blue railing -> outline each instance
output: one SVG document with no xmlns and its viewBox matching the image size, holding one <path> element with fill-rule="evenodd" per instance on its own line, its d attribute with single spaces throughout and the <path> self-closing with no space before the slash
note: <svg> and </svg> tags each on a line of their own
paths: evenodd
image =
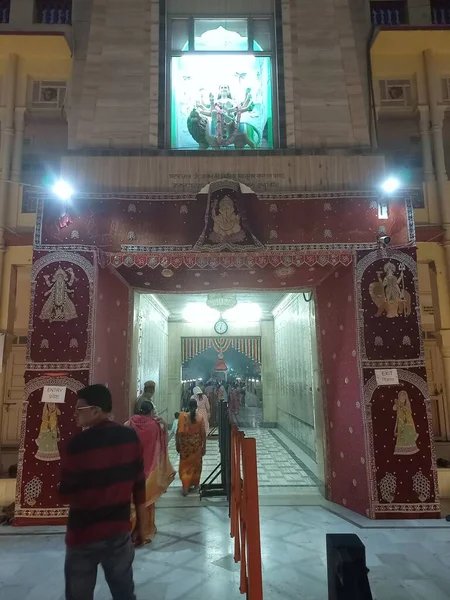
<svg viewBox="0 0 450 600">
<path fill-rule="evenodd" d="M 370 2 L 371 18 L 372 23 L 374 26 L 385 27 L 393 27 L 408 24 L 406 1 L 401 1 L 378 0 Z"/>
<path fill-rule="evenodd" d="M 450 2 L 440 1 L 436 1 L 438 2 L 432 0 L 430 4 L 431 12 L 431 17 L 433 25 L 450 25 Z"/>
<path fill-rule="evenodd" d="M 35 0 L 35 23 L 55 25 L 71 25 L 72 17 L 72 0 L 66 0 L 52 1 L 44 0 Z"/>
<path fill-rule="evenodd" d="M 10 11 L 10 0 L 0 0 L 0 24 L 5 24 L 9 23 Z"/>
</svg>

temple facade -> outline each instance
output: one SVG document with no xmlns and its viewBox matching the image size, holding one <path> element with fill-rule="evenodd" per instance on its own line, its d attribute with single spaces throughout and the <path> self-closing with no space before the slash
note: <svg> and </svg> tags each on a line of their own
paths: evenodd
<svg viewBox="0 0 450 600">
<path fill-rule="evenodd" d="M 315 308 L 312 322 L 318 366 L 309 383 L 315 404 L 313 451 L 320 468 L 320 488 L 328 499 L 370 518 L 435 518 L 439 516 L 438 476 L 445 491 L 446 473 L 437 473 L 436 456 L 446 457 L 449 436 L 450 364 L 449 242 L 446 61 L 450 52 L 449 36 L 416 11 L 408 14 L 419 21 L 401 30 L 383 27 L 380 2 L 331 1 L 319 9 L 317 3 L 288 0 L 216 3 L 145 0 L 116 1 L 82 0 L 56 3 L 54 13 L 38 3 L 23 0 L 30 12 L 10 10 L 1 32 L 1 164 L 0 197 L 1 289 L 0 321 L 4 335 L 1 406 L 2 469 L 17 464 L 16 524 L 61 523 L 67 515 L 57 496 L 59 461 L 67 441 L 76 431 L 73 415 L 77 390 L 91 382 L 108 383 L 114 397 L 114 417 L 125 422 L 139 390 L 138 355 L 142 359 L 140 297 L 212 292 L 301 294 Z M 263 426 L 282 429 L 303 445 L 308 421 L 298 410 L 302 397 L 281 405 L 278 382 L 262 398 Z M 158 410 L 168 418 L 179 408 L 181 358 L 171 371 L 170 351 L 164 349 L 160 379 L 168 394 L 158 397 Z M 74 193 L 62 200 L 51 191 L 56 178 L 69 183 Z M 43 401 L 48 386 L 65 388 L 64 402 Z M 274 367 L 262 373 L 263 384 L 278 380 Z M 380 186 L 388 177 L 395 178 L 399 188 L 387 190 Z M 262 361 L 271 352 L 261 327 Z M 202 337 L 218 334 L 205 324 Z M 301 364 L 305 352 L 291 346 Z"/>
</svg>

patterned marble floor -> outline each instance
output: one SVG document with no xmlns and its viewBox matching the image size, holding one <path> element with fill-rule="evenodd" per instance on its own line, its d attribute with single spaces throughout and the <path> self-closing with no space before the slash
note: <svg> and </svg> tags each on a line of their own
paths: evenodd
<svg viewBox="0 0 450 600">
<path fill-rule="evenodd" d="M 450 529 L 443 522 L 439 528 L 411 527 L 406 523 L 399 529 L 392 528 L 389 522 L 379 523 L 377 527 L 368 529 L 354 525 L 321 507 L 265 507 L 261 507 L 261 533 L 264 591 L 265 600 L 326 600 L 327 592 L 325 533 L 356 533 L 366 546 L 369 575 L 374 600 L 445 600 L 450 598 Z M 207 600 L 212 597 L 230 600 L 242 598 L 238 591 L 239 567 L 233 562 L 227 508 L 206 504 L 201 508 L 157 508 L 158 533 L 152 545 L 139 550 L 135 562 L 135 576 L 138 600 Z M 0 528 L 0 596 L 6 600 L 63 600 L 63 585 L 64 539 L 60 529 L 41 529 L 38 536 L 28 529 Z M 110 599 L 102 573 L 99 573 L 96 600 Z"/>
<path fill-rule="evenodd" d="M 277 430 L 253 428 L 243 428 L 248 437 L 255 437 L 257 441 L 258 479 L 261 494 L 283 492 L 291 493 L 315 490 L 317 486 L 317 480 L 314 462 L 284 435 Z M 203 462 L 202 481 L 206 478 L 220 462 L 218 439 L 208 439 L 207 444 L 207 452 Z M 172 437 L 169 443 L 169 456 L 174 467 L 178 472 L 178 456 L 175 449 L 175 441 Z M 181 482 L 177 474 L 173 487 L 177 488 L 181 487 Z"/>
</svg>

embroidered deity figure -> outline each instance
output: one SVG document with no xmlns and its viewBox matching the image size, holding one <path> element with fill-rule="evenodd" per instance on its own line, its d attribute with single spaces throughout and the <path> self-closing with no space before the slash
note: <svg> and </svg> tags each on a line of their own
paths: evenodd
<svg viewBox="0 0 450 600">
<path fill-rule="evenodd" d="M 65 270 L 61 267 L 59 267 L 50 279 L 50 275 L 44 275 L 45 282 L 50 289 L 44 294 L 48 297 L 39 316 L 41 320 L 65 322 L 78 317 L 77 313 L 73 302 L 69 296 L 75 291 L 71 288 L 75 280 L 75 275 L 72 267 Z"/>
<path fill-rule="evenodd" d="M 380 317 L 385 313 L 387 318 L 394 318 L 400 315 L 407 316 L 411 315 L 411 296 L 404 286 L 404 274 L 405 266 L 400 264 L 400 275 L 396 276 L 396 268 L 395 264 L 389 261 L 384 266 L 382 271 L 377 271 L 377 277 L 378 281 L 371 283 L 369 287 L 369 293 L 378 310 L 375 316 Z M 384 278 L 382 276 L 384 270 Z"/>
<path fill-rule="evenodd" d="M 214 222 L 213 232 L 219 237 L 223 239 L 238 233 L 241 231 L 240 219 L 238 215 L 236 214 L 233 200 L 226 194 L 219 202 L 218 207 L 218 211 L 214 209 L 212 213 L 212 217 Z"/>
<path fill-rule="evenodd" d="M 395 455 L 411 455 L 419 452 L 416 442 L 418 436 L 413 418 L 411 404 L 407 392 L 403 390 L 399 392 L 397 399 L 394 402 L 393 410 L 397 412 L 394 433 L 396 441 L 394 452 Z"/>
<path fill-rule="evenodd" d="M 47 462 L 60 460 L 60 456 L 58 447 L 58 443 L 60 439 L 58 423 L 57 418 L 61 413 L 59 409 L 55 403 L 44 403 L 43 407 L 42 418 L 39 434 L 36 443 L 38 449 L 35 455 L 36 459 Z"/>
<path fill-rule="evenodd" d="M 384 265 L 385 276 L 382 280 L 380 271 L 377 272 L 378 281 L 383 284 L 385 292 L 386 302 L 397 302 L 401 299 L 403 299 L 403 294 L 401 289 L 399 285 L 403 278 L 403 272 L 398 278 L 395 274 L 396 268 L 392 262 L 389 262 Z"/>
</svg>

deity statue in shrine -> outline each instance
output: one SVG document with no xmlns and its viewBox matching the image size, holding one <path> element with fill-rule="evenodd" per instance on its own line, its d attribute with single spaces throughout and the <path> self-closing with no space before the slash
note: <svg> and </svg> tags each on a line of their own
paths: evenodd
<svg viewBox="0 0 450 600">
<path fill-rule="evenodd" d="M 44 295 L 48 297 L 44 304 L 39 317 L 42 320 L 65 322 L 78 317 L 77 313 L 73 302 L 69 296 L 75 291 L 71 289 L 75 280 L 75 275 L 73 269 L 69 268 L 64 270 L 60 265 L 51 278 L 49 275 L 44 275 L 44 279 L 49 289 Z"/>
<path fill-rule="evenodd" d="M 250 88 L 245 89 L 245 99 L 241 102 L 232 97 L 229 84 L 220 84 L 216 99 L 212 93 L 206 102 L 202 93 L 188 117 L 187 122 L 188 131 L 197 142 L 201 148 L 205 149 L 209 147 L 216 148 L 232 146 L 236 149 L 242 149 L 247 145 L 255 149 L 261 143 L 261 135 L 254 125 L 246 122 L 241 124 L 241 115 L 246 112 L 252 112 L 254 105 Z"/>
<path fill-rule="evenodd" d="M 38 447 L 35 457 L 39 460 L 48 462 L 60 460 L 58 445 L 60 438 L 58 423 L 58 417 L 61 413 L 59 409 L 55 403 L 44 403 L 43 407 L 41 424 L 39 434 L 36 440 L 36 444 Z"/>
<path fill-rule="evenodd" d="M 394 452 L 397 455 L 411 455 L 419 452 L 416 442 L 418 436 L 414 422 L 410 400 L 406 391 L 403 390 L 398 393 L 398 396 L 394 402 L 393 410 L 397 412 L 394 433 L 396 441 Z"/>
</svg>

